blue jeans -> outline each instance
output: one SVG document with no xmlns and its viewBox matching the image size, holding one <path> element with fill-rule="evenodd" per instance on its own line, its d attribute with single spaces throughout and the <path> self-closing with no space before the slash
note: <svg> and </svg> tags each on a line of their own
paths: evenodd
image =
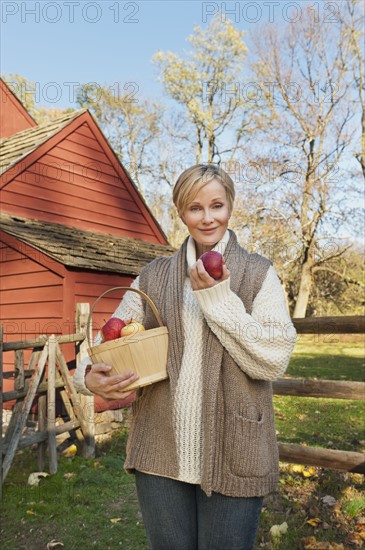
<svg viewBox="0 0 365 550">
<path fill-rule="evenodd" d="M 137 494 L 145 528 L 151 550 L 253 550 L 263 501 L 263 497 L 240 498 L 226 496 L 216 493 L 209 497 L 203 492 L 199 485 L 191 484 L 163 477 L 143 473 L 136 471 L 136 478 Z"/>
</svg>

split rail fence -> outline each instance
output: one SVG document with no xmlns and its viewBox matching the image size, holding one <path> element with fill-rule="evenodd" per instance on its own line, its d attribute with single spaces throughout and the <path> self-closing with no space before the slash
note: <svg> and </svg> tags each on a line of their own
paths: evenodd
<svg viewBox="0 0 365 550">
<path fill-rule="evenodd" d="M 48 445 L 48 457 L 50 474 L 57 472 L 57 458 L 56 435 L 74 430 L 82 449 L 84 456 L 94 457 L 95 447 L 95 435 L 93 398 L 79 395 L 74 389 L 70 373 L 61 349 L 61 344 L 73 342 L 79 346 L 79 355 L 85 352 L 85 330 L 89 304 L 78 304 L 77 324 L 82 330 L 72 335 L 43 337 L 29 341 L 3 343 L 2 330 L 0 326 L 0 498 L 3 483 L 18 449 L 34 444 L 38 444 L 38 468 L 44 469 L 46 448 Z M 303 464 L 365 474 L 365 455 L 361 453 L 279 443 L 279 459 L 284 462 Z M 283 378 L 273 383 L 274 395 L 359 400 L 365 400 L 365 383 L 361 382 Z M 298 334 L 365 334 L 365 316 L 350 316 L 346 317 L 332 317 L 292 319 Z M 30 436 L 22 437 L 23 432 L 33 401 L 38 394 L 38 431 Z M 56 426 L 56 388 L 60 388 L 60 394 L 70 420 L 63 424 Z M 16 400 L 10 421 L 4 437 L 2 435 L 2 418 L 3 402 Z M 14 373 L 4 373 L 2 365 L 2 353 L 11 350 L 15 351 Z M 3 377 L 14 377 L 14 391 L 2 392 Z M 27 368 L 24 368 L 24 349 L 33 349 Z"/>
<path fill-rule="evenodd" d="M 283 462 L 309 465 L 365 474 L 365 453 L 327 449 L 316 447 L 279 443 L 279 458 Z M 273 393 L 277 395 L 305 397 L 326 398 L 357 400 L 365 401 L 365 382 L 340 381 L 328 380 L 316 380 L 283 378 L 273 383 Z M 365 334 L 365 316 L 344 316 L 342 317 L 327 317 L 292 319 L 298 335 L 305 334 L 320 335 Z"/>
<path fill-rule="evenodd" d="M 57 336 L 40 336 L 36 339 L 16 342 L 3 342 L 3 330 L 0 325 L 0 499 L 4 481 L 8 473 L 17 450 L 28 446 L 37 445 L 38 451 L 38 467 L 40 471 L 44 470 L 46 459 L 46 450 L 48 447 L 48 460 L 50 474 L 57 473 L 57 435 L 74 432 L 84 457 L 94 457 L 95 451 L 94 398 L 76 393 L 71 375 L 61 348 L 63 344 L 75 343 L 76 364 L 86 352 L 86 329 L 89 310 L 89 304 L 77 304 L 76 315 L 76 334 Z M 23 435 L 34 400 L 38 397 L 37 408 L 38 430 L 30 435 Z M 68 416 L 69 420 L 56 426 L 56 392 L 57 388 Z M 3 403 L 13 401 L 12 414 L 4 436 L 3 433 Z M 3 372 L 3 352 L 14 351 L 14 371 Z M 14 391 L 3 392 L 3 382 L 5 378 L 14 378 Z M 24 350 L 32 350 L 28 364 L 24 365 Z"/>
</svg>

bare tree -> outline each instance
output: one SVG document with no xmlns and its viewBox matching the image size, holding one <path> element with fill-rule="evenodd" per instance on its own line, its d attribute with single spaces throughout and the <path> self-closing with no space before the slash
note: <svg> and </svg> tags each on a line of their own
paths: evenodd
<svg viewBox="0 0 365 550">
<path fill-rule="evenodd" d="M 177 101 L 182 108 L 180 114 L 185 120 L 186 130 L 177 137 L 190 144 L 195 157 L 195 162 L 200 163 L 204 157 L 208 162 L 220 162 L 223 156 L 226 160 L 235 154 L 244 134 L 247 123 L 247 111 L 250 105 L 246 106 L 239 92 L 238 82 L 246 55 L 247 49 L 243 41 L 243 32 L 236 29 L 230 20 L 223 20 L 219 13 L 205 29 L 196 26 L 192 35 L 187 38 L 194 49 L 183 58 L 172 52 L 157 52 L 153 59 L 161 71 L 160 78 L 168 95 Z M 229 135 L 229 146 L 225 145 L 226 139 Z"/>
<path fill-rule="evenodd" d="M 261 187 L 262 207 L 275 222 L 279 222 L 296 247 L 296 254 L 290 260 L 291 265 L 295 265 L 298 279 L 298 286 L 293 317 L 305 317 L 316 269 L 325 269 L 327 264 L 342 256 L 347 248 L 340 243 L 341 231 L 345 226 L 354 207 L 350 200 L 353 189 L 341 164 L 355 133 L 353 125 L 354 113 L 348 97 L 351 84 L 347 71 L 350 43 L 340 24 L 336 25 L 314 20 L 312 10 L 303 11 L 303 17 L 279 33 L 275 28 L 267 27 L 256 33 L 255 41 L 257 61 L 254 65 L 255 75 L 264 90 L 261 115 L 257 125 L 264 160 L 271 158 L 270 164 L 271 172 L 269 179 Z"/>
<path fill-rule="evenodd" d="M 360 122 L 359 126 L 361 134 L 360 143 L 354 155 L 360 164 L 363 176 L 365 180 L 365 89 L 364 66 L 364 29 L 365 3 L 361 0 L 346 0 L 343 4 L 341 12 L 341 19 L 342 31 L 349 44 L 348 69 L 352 77 L 355 94 L 354 103 L 356 108 L 358 102 L 360 108 L 358 111 Z"/>
</svg>

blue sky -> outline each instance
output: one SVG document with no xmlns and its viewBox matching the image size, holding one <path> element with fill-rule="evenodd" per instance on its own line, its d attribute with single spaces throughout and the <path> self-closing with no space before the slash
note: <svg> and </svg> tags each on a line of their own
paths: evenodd
<svg viewBox="0 0 365 550">
<path fill-rule="evenodd" d="M 204 2 L 193 0 L 138 0 L 134 1 L 108 0 L 91 1 L 87 0 L 45 0 L 41 1 L 1 0 L 1 75 L 16 73 L 38 83 L 39 93 L 37 100 L 38 106 L 64 108 L 70 106 L 77 107 L 73 100 L 74 83 L 96 82 L 102 85 L 112 85 L 117 82 L 128 87 L 129 93 L 137 89 L 141 97 L 160 98 L 163 92 L 157 80 L 157 70 L 151 62 L 152 55 L 160 49 L 164 51 L 170 50 L 180 54 L 190 47 L 185 38 L 192 33 L 194 25 L 207 26 L 214 12 L 220 9 L 242 30 L 254 30 L 258 24 L 271 20 L 280 23 L 295 17 L 304 1 L 291 2 L 285 1 L 266 2 L 262 0 L 237 2 Z"/>
<path fill-rule="evenodd" d="M 61 0 L 57 2 L 59 9 L 50 5 L 44 11 L 45 4 L 56 4 L 52 2 L 38 2 L 8 2 L 7 13 L 4 13 L 4 1 L 2 7 L 1 74 L 17 73 L 39 83 L 45 106 L 48 98 L 56 97 L 56 89 L 47 83 L 54 82 L 59 84 L 62 97 L 57 105 L 48 106 L 67 107 L 70 87 L 66 82 L 97 82 L 101 85 L 119 82 L 123 84 L 136 83 L 142 96 L 159 97 L 162 88 L 157 81 L 157 72 L 151 61 L 153 54 L 160 49 L 179 52 L 188 47 L 186 38 L 192 31 L 194 24 L 202 24 L 202 7 L 200 2 L 190 1 L 144 1 L 122 2 L 108 0 L 93 2 L 80 0 L 73 5 Z M 39 22 L 35 21 L 36 16 L 29 13 L 30 8 L 40 13 Z M 20 8 L 18 12 L 11 16 L 13 5 Z M 46 21 L 61 16 L 60 20 L 54 23 Z M 72 7 L 74 11 L 73 22 L 69 21 Z"/>
<path fill-rule="evenodd" d="M 257 32 L 261 24 L 274 23 L 280 26 L 296 19 L 305 5 L 310 6 L 314 17 L 321 21 L 329 22 L 336 17 L 336 9 L 341 10 L 341 0 L 332 2 L 305 0 L 248 0 L 238 1 L 158 0 L 42 0 L 0 0 L 1 15 L 0 20 L 0 71 L 2 75 L 18 74 L 38 84 L 38 96 L 36 100 L 39 107 L 54 108 L 78 107 L 72 93 L 78 84 L 96 82 L 102 86 L 114 86 L 118 81 L 128 93 L 138 92 L 138 98 L 160 99 L 164 103 L 170 105 L 157 78 L 157 69 L 151 62 L 152 56 L 159 50 L 176 52 L 180 55 L 190 48 L 186 38 L 191 34 L 195 25 L 206 26 L 218 9 L 233 21 L 238 29 L 247 31 L 246 42 L 249 47 L 249 32 Z"/>
</svg>

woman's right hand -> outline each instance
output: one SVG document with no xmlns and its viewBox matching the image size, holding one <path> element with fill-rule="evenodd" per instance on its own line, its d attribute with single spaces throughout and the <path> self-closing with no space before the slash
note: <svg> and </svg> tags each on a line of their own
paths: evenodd
<svg viewBox="0 0 365 550">
<path fill-rule="evenodd" d="M 128 371 L 117 375 L 109 376 L 108 374 L 112 367 L 103 363 L 95 363 L 87 373 L 85 377 L 85 384 L 87 389 L 106 400 L 110 400 L 125 399 L 136 390 L 124 391 L 129 385 L 138 380 L 139 376 L 131 371 Z"/>
</svg>

